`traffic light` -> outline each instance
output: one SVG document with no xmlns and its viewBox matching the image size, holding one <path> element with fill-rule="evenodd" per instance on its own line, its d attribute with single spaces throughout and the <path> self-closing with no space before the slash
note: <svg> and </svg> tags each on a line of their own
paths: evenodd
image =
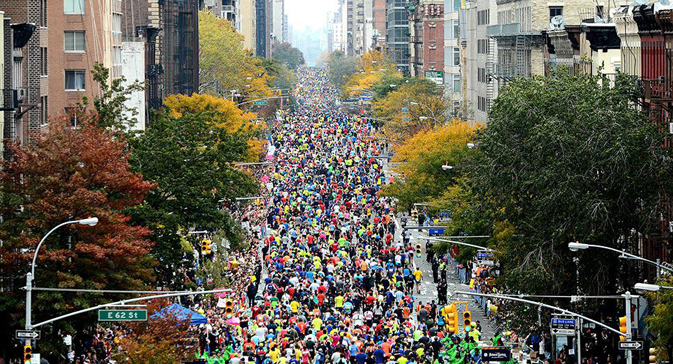
<svg viewBox="0 0 673 364">
<path fill-rule="evenodd" d="M 656 348 L 650 348 L 649 351 L 649 358 L 648 362 L 652 364 L 656 364 L 657 363 L 658 349 Z"/>
<path fill-rule="evenodd" d="M 411 212 L 412 215 L 412 219 L 416 221 L 418 221 L 418 211 L 415 209 L 414 208 Z"/>
<path fill-rule="evenodd" d="M 453 304 L 449 306 L 444 306 L 442 314 L 443 314 L 446 324 L 450 333 L 457 333 L 458 331 L 457 311 L 455 306 Z"/>
<path fill-rule="evenodd" d="M 421 251 L 422 253 L 421 246 L 420 244 L 419 244 L 417 244 L 415 249 L 417 257 L 421 257 Z"/>
<path fill-rule="evenodd" d="M 464 311 L 463 315 L 464 323 L 464 327 L 465 331 L 470 331 L 472 322 L 471 319 L 471 312 L 469 311 Z"/>
<path fill-rule="evenodd" d="M 627 334 L 627 327 L 626 323 L 627 321 L 627 317 L 625 316 L 619 318 L 619 331 L 623 334 Z M 626 341 L 626 336 L 620 335 L 620 341 Z"/>
<path fill-rule="evenodd" d="M 201 254 L 205 256 L 211 254 L 212 242 L 211 240 L 204 238 L 201 242 Z"/>
<path fill-rule="evenodd" d="M 225 302 L 225 314 L 228 316 L 233 314 L 234 305 L 232 300 L 230 299 L 226 299 Z"/>
<path fill-rule="evenodd" d="M 26 344 L 24 347 L 24 362 L 26 362 L 30 363 L 32 359 L 32 348 L 30 344 Z"/>
</svg>

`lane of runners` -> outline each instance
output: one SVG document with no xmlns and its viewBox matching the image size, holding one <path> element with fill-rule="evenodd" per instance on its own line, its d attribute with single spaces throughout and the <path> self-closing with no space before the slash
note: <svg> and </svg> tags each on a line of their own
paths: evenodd
<svg viewBox="0 0 673 364">
<path fill-rule="evenodd" d="M 300 83 L 295 91 L 298 104 L 295 112 L 283 115 L 283 120 L 275 125 L 271 140 L 273 155 L 272 171 L 267 185 L 269 192 L 260 228 L 260 250 L 265 272 L 251 278 L 247 290 L 247 300 L 241 300 L 239 327 L 223 329 L 214 344 L 208 339 L 201 357 L 209 362 L 295 364 L 347 363 L 358 364 L 470 363 L 481 362 L 478 329 L 452 336 L 445 330 L 442 306 L 435 300 L 414 299 L 423 275 L 413 264 L 415 246 L 398 238 L 400 232 L 394 220 L 394 203 L 378 194 L 386 179 L 384 168 L 375 157 L 381 153 L 383 146 L 376 136 L 377 128 L 359 117 L 341 113 L 335 105 L 339 95 L 328 83 L 323 70 L 307 69 L 300 73 Z"/>
</svg>

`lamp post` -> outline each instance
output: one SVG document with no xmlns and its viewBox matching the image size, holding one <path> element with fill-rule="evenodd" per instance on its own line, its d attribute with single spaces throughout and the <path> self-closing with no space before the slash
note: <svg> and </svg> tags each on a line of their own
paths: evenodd
<svg viewBox="0 0 673 364">
<path fill-rule="evenodd" d="M 575 242 L 568 243 L 568 248 L 572 251 L 585 250 L 589 248 L 598 248 L 613 251 L 621 254 L 621 258 L 633 259 L 642 261 L 653 265 L 657 267 L 657 279 L 660 275 L 660 269 L 664 269 L 673 272 L 673 269 L 667 267 L 657 262 L 646 259 L 636 255 L 625 252 L 625 251 L 605 246 L 590 244 Z"/>
<path fill-rule="evenodd" d="M 35 250 L 31 265 L 30 272 L 27 273 L 26 278 L 26 307 L 25 330 L 32 330 L 31 312 L 32 306 L 32 283 L 34 276 L 37 256 L 40 248 L 50 234 L 59 228 L 66 225 L 72 224 L 76 224 L 92 226 L 96 225 L 98 222 L 98 217 L 91 217 L 89 218 L 64 222 L 58 225 L 49 231 L 40 241 Z M 27 340 L 28 344 L 29 340 Z"/>
<path fill-rule="evenodd" d="M 673 287 L 667 286 L 663 286 L 654 284 L 642 283 L 636 283 L 633 288 L 639 291 L 647 291 L 656 292 L 660 290 L 661 289 L 673 289 Z"/>
</svg>

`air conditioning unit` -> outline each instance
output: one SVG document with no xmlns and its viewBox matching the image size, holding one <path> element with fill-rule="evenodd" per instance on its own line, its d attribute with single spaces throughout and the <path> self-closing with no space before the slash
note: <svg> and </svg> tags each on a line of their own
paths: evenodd
<svg viewBox="0 0 673 364">
<path fill-rule="evenodd" d="M 669 125 L 669 134 L 672 134 L 673 136 L 673 122 L 670 122 Z"/>
<path fill-rule="evenodd" d="M 671 221 L 669 221 L 669 232 L 672 233 L 673 233 L 673 220 Z"/>
<path fill-rule="evenodd" d="M 20 88 L 16 90 L 18 91 L 17 92 L 18 100 L 24 100 L 27 96 L 27 90 L 24 88 Z"/>
</svg>

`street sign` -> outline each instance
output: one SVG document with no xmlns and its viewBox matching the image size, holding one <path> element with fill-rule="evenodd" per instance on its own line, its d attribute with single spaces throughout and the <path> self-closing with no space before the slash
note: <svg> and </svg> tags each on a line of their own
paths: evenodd
<svg viewBox="0 0 673 364">
<path fill-rule="evenodd" d="M 268 105 L 268 102 L 266 101 L 256 101 L 252 103 L 254 104 L 252 105 L 259 106 Z"/>
<path fill-rule="evenodd" d="M 508 347 L 482 347 L 482 361 L 487 362 L 491 362 L 493 361 L 498 362 L 507 361 L 511 360 L 511 349 Z"/>
<path fill-rule="evenodd" d="M 551 320 L 551 327 L 553 328 L 566 329 L 572 329 L 574 330 L 576 328 L 577 320 L 573 318 L 563 318 L 553 317 Z"/>
<path fill-rule="evenodd" d="M 563 336 L 574 336 L 575 334 L 575 330 L 573 329 L 566 329 L 556 328 L 552 328 L 551 331 L 552 335 Z"/>
<path fill-rule="evenodd" d="M 98 321 L 147 321 L 147 310 L 98 310 Z"/>
<path fill-rule="evenodd" d="M 409 108 L 407 107 L 403 107 L 402 106 L 401 111 L 405 113 L 409 112 Z"/>
<path fill-rule="evenodd" d="M 618 346 L 619 350 L 643 350 L 644 346 L 642 341 L 619 341 Z"/>
<path fill-rule="evenodd" d="M 16 339 L 29 339 L 36 340 L 40 339 L 40 331 L 26 330 L 16 330 Z"/>
<path fill-rule="evenodd" d="M 432 228 L 428 230 L 428 235 L 433 236 L 440 235 L 444 233 L 446 229 L 444 228 Z"/>
</svg>

